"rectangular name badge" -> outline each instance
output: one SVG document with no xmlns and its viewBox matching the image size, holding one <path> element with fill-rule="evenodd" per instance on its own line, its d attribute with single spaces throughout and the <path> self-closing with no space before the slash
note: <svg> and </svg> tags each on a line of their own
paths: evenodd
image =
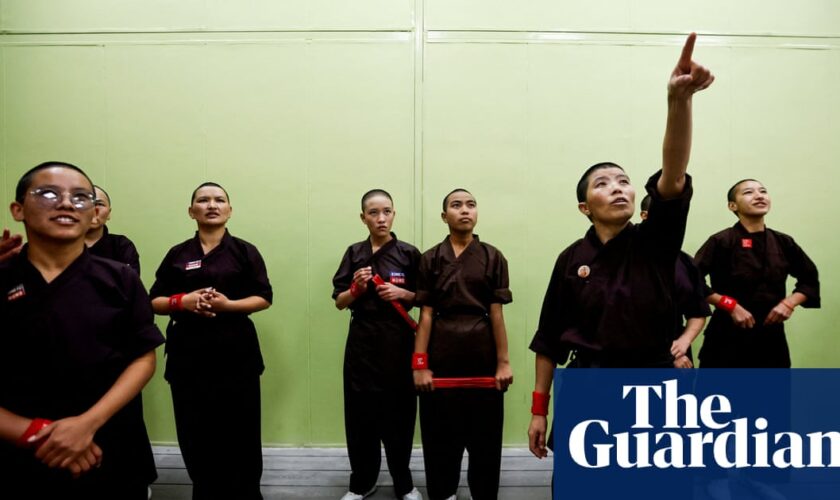
<svg viewBox="0 0 840 500">
<path fill-rule="evenodd" d="M 186 263 L 185 268 L 185 270 L 192 270 L 201 268 L 202 264 L 202 260 L 197 260 L 195 261 L 191 261 Z"/>
<path fill-rule="evenodd" d="M 13 301 L 25 296 L 26 294 L 23 284 L 20 284 L 7 292 L 7 301 Z"/>
<path fill-rule="evenodd" d="M 390 283 L 400 285 L 405 284 L 405 274 L 400 272 L 391 272 L 390 275 L 390 280 L 389 278 Z"/>
<path fill-rule="evenodd" d="M 752 248 L 753 246 L 753 240 L 749 238 L 744 238 L 741 240 L 742 248 Z"/>
</svg>

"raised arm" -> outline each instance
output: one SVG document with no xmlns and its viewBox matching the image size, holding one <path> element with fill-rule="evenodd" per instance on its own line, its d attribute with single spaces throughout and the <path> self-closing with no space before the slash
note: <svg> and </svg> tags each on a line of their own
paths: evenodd
<svg viewBox="0 0 840 500">
<path fill-rule="evenodd" d="M 693 94 L 710 86 L 715 79 L 709 70 L 692 60 L 696 37 L 696 33 L 691 33 L 687 38 L 678 62 L 671 75 L 668 87 L 668 113 L 663 148 L 663 159 L 662 174 L 657 184 L 657 189 L 662 197 L 666 199 L 675 198 L 682 193 L 685 183 L 685 176 L 690 156 L 692 131 L 692 100 Z"/>
</svg>

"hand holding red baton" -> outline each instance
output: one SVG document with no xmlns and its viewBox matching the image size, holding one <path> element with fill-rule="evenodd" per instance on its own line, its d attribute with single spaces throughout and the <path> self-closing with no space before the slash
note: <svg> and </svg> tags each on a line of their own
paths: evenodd
<svg viewBox="0 0 840 500">
<path fill-rule="evenodd" d="M 417 324 L 409 315 L 401 303 L 397 300 L 389 301 L 396 310 L 403 318 L 413 330 L 417 330 Z M 377 274 L 370 278 L 376 286 L 386 285 L 386 282 Z"/>
</svg>

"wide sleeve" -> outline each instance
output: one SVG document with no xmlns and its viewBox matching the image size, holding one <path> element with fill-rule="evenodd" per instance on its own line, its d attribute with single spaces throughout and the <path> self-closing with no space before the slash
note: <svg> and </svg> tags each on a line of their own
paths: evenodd
<svg viewBox="0 0 840 500">
<path fill-rule="evenodd" d="M 417 282 L 417 286 L 415 298 L 415 304 L 419 306 L 425 306 L 436 307 L 434 288 L 437 277 L 434 268 L 434 251 L 429 251 L 421 256 L 418 269 Z"/>
<path fill-rule="evenodd" d="M 417 286 L 419 262 L 421 257 L 420 252 L 415 247 L 411 246 L 406 253 L 407 253 L 407 267 L 403 269 L 405 276 L 405 285 L 402 287 L 416 294 Z M 416 304 L 416 296 L 415 300 L 410 302 L 401 301 L 407 310 L 409 310 Z"/>
<path fill-rule="evenodd" d="M 333 278 L 333 288 L 332 299 L 335 300 L 339 294 L 350 288 L 353 276 L 352 261 L 352 247 L 348 247 L 342 258 L 338 268 Z"/>
<path fill-rule="evenodd" d="M 693 262 L 698 272 L 703 288 L 703 292 L 706 297 L 715 293 L 708 283 L 706 278 L 711 273 L 717 256 L 716 255 L 719 251 L 717 242 L 719 241 L 714 237 L 710 237 L 701 247 L 694 256 Z"/>
<path fill-rule="evenodd" d="M 189 291 L 185 290 L 179 290 L 179 280 L 172 263 L 175 253 L 175 248 L 171 248 L 166 255 L 157 269 L 155 277 L 155 281 L 149 292 L 149 296 L 153 299 L 159 297 L 168 297 L 180 293 L 185 293 Z"/>
<path fill-rule="evenodd" d="M 569 321 L 564 312 L 563 298 L 564 294 L 563 286 L 568 253 L 564 252 L 557 259 L 544 296 L 537 329 L 529 346 L 530 350 L 538 354 L 544 355 L 550 358 L 557 364 L 565 363 L 570 353 L 569 349 L 561 344 L 560 338 Z"/>
<path fill-rule="evenodd" d="M 124 245 L 123 254 L 126 262 L 139 276 L 141 272 L 140 261 L 140 257 L 135 245 L 134 245 L 132 241 L 127 238 L 126 237 Z"/>
<path fill-rule="evenodd" d="M 509 283 L 508 264 L 506 259 L 500 251 L 496 250 L 493 253 L 491 285 L 492 287 L 492 294 L 491 303 L 507 304 L 512 302 L 512 293 L 509 287 Z"/>
<path fill-rule="evenodd" d="M 258 296 L 264 298 L 268 303 L 273 303 L 273 290 L 271 285 L 269 279 L 265 262 L 257 248 L 252 245 L 247 245 L 247 256 L 250 266 L 251 273 L 248 294 L 248 296 Z"/>
<path fill-rule="evenodd" d="M 711 316 L 711 310 L 706 300 L 707 295 L 705 282 L 702 277 L 699 270 L 688 255 L 681 253 L 679 259 L 679 263 L 682 267 L 681 271 L 685 274 L 686 281 L 691 285 L 689 292 L 685 298 L 685 303 L 681 305 L 681 312 L 685 318 L 699 318 Z"/>
<path fill-rule="evenodd" d="M 686 174 L 686 182 L 682 193 L 677 197 L 665 200 L 659 193 L 656 186 L 661 174 L 661 170 L 650 177 L 645 187 L 651 198 L 651 202 L 647 219 L 640 224 L 642 236 L 647 244 L 649 251 L 657 253 L 674 262 L 682 246 L 685 234 L 688 214 L 693 193 L 693 183 L 690 175 Z"/>
<path fill-rule="evenodd" d="M 122 336 L 120 343 L 122 354 L 128 359 L 135 359 L 152 350 L 164 343 L 164 338 L 154 321 L 154 315 L 149 298 L 138 275 L 132 270 L 123 268 L 123 280 L 126 291 L 127 325 L 121 330 Z"/>
<path fill-rule="evenodd" d="M 801 293 L 807 296 L 809 299 L 802 303 L 802 307 L 809 308 L 821 308 L 820 288 L 818 272 L 816 265 L 791 237 L 789 243 L 789 247 L 786 252 L 790 267 L 789 272 L 796 280 L 795 286 L 793 291 Z"/>
</svg>

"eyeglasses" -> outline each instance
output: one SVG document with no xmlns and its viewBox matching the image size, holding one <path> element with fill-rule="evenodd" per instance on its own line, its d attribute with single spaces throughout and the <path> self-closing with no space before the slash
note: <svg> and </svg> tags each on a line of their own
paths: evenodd
<svg viewBox="0 0 840 500">
<path fill-rule="evenodd" d="M 93 208 L 96 199 L 94 194 L 86 191 L 68 192 L 63 193 L 52 187 L 40 187 L 29 192 L 38 204 L 45 208 L 54 208 L 61 204 L 64 199 L 64 195 L 68 195 L 71 205 L 78 210 L 88 210 Z"/>
</svg>

